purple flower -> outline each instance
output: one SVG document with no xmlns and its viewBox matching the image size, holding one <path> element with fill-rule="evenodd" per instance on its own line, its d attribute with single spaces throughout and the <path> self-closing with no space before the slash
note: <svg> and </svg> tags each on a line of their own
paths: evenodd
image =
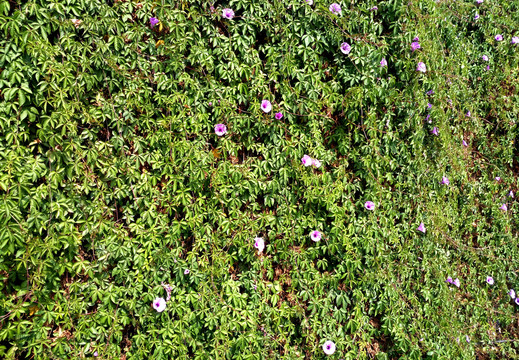
<svg viewBox="0 0 519 360">
<path fill-rule="evenodd" d="M 515 302 L 518 306 L 519 304 L 519 297 L 516 297 L 515 300 Z"/>
<path fill-rule="evenodd" d="M 516 294 L 514 290 L 512 289 L 511 289 L 508 294 L 512 299 L 515 299 L 516 298 Z"/>
<path fill-rule="evenodd" d="M 427 106 L 430 110 L 432 108 L 432 104 L 428 103 Z"/>
<path fill-rule="evenodd" d="M 235 16 L 235 14 L 233 10 L 228 8 L 224 8 L 222 12 L 222 17 L 223 17 L 230 20 Z"/>
<path fill-rule="evenodd" d="M 302 158 L 301 161 L 304 166 L 307 167 L 312 165 L 313 161 L 311 157 L 305 154 Z"/>
<path fill-rule="evenodd" d="M 385 58 L 383 58 L 380 62 L 380 66 L 383 67 L 387 66 L 387 62 Z"/>
<path fill-rule="evenodd" d="M 374 210 L 375 206 L 375 205 L 372 201 L 368 201 L 366 202 L 365 203 L 365 207 L 366 209 L 371 211 Z"/>
<path fill-rule="evenodd" d="M 412 42 L 411 44 L 411 48 L 413 52 L 416 50 L 421 48 L 420 44 L 418 43 L 420 42 Z"/>
<path fill-rule="evenodd" d="M 419 37 L 417 35 L 414 39 L 413 37 L 413 41 L 418 42 L 419 41 Z"/>
<path fill-rule="evenodd" d="M 379 7 L 375 6 L 371 8 L 370 11 L 375 11 L 379 9 L 377 8 Z"/>
<path fill-rule="evenodd" d="M 327 355 L 331 355 L 335 352 L 336 348 L 336 345 L 331 341 L 329 340 L 325 342 L 322 347 L 325 354 Z"/>
<path fill-rule="evenodd" d="M 167 293 L 166 303 L 167 302 L 169 301 L 171 297 L 171 293 L 173 289 L 174 288 L 170 285 L 163 282 L 161 282 L 161 284 L 164 288 Z"/>
<path fill-rule="evenodd" d="M 486 281 L 489 285 L 493 285 L 494 284 L 494 280 L 491 276 L 487 276 Z"/>
<path fill-rule="evenodd" d="M 279 112 L 275 114 L 275 118 L 278 120 L 280 120 L 283 116 L 284 115 L 280 112 Z"/>
<path fill-rule="evenodd" d="M 427 114 L 426 118 L 425 119 L 428 123 L 432 123 L 432 120 L 430 120 L 430 114 Z"/>
<path fill-rule="evenodd" d="M 467 117 L 470 117 L 471 116 L 471 112 L 469 110 L 466 114 Z"/>
<path fill-rule="evenodd" d="M 470 343 L 470 339 L 468 335 L 466 335 L 466 342 L 469 343 Z M 482 0 L 477 0 L 480 1 L 482 2 Z"/>
<path fill-rule="evenodd" d="M 308 5 L 313 5 L 313 0 L 305 0 Z"/>
<path fill-rule="evenodd" d="M 266 100 L 262 100 L 261 105 L 261 109 L 266 113 L 270 112 L 272 108 L 270 101 Z"/>
<path fill-rule="evenodd" d="M 151 17 L 149 21 L 150 21 L 150 27 L 152 28 L 156 26 L 159 22 L 159 20 L 157 18 L 153 17 Z"/>
<path fill-rule="evenodd" d="M 212 102 L 210 102 L 209 101 L 208 106 L 212 106 Z"/>
<path fill-rule="evenodd" d="M 417 229 L 417 230 L 423 232 L 421 233 L 426 233 L 426 229 L 423 222 L 421 222 L 418 228 Z"/>
<path fill-rule="evenodd" d="M 434 94 L 434 91 L 433 90 L 429 90 L 426 94 L 426 95 L 430 96 Z"/>
<path fill-rule="evenodd" d="M 495 180 L 499 182 L 501 179 L 500 177 L 495 177 Z"/>
<path fill-rule="evenodd" d="M 319 231 L 315 230 L 316 231 L 312 231 L 310 235 L 311 239 L 315 242 L 317 242 L 321 240 L 322 236 L 322 235 Z"/>
<path fill-rule="evenodd" d="M 94 357 L 98 357 L 98 353 L 96 350 L 93 354 Z"/>
<path fill-rule="evenodd" d="M 476 20 L 480 18 L 480 16 L 477 12 L 474 17 L 474 20 Z"/>
<path fill-rule="evenodd" d="M 453 283 L 453 284 L 459 288 L 460 286 L 460 280 L 457 278 L 456 278 Z"/>
<path fill-rule="evenodd" d="M 500 34 L 499 34 L 495 36 L 495 40 L 497 41 L 501 41 L 503 40 L 503 36 Z"/>
<path fill-rule="evenodd" d="M 512 190 L 510 190 L 509 195 L 511 198 L 514 198 L 514 194 Z"/>
<path fill-rule="evenodd" d="M 441 184 L 445 185 L 449 185 L 450 183 L 449 179 L 445 176 L 443 176 L 442 179 Z"/>
<path fill-rule="evenodd" d="M 416 71 L 422 72 L 425 73 L 426 71 L 426 66 L 423 62 L 419 62 L 417 65 Z"/>
<path fill-rule="evenodd" d="M 312 159 L 312 166 L 316 167 L 314 168 L 319 168 L 321 166 L 321 162 L 317 159 Z"/>
<path fill-rule="evenodd" d="M 343 42 L 340 47 L 341 52 L 344 54 L 349 54 L 351 50 L 351 46 L 346 42 Z"/>
<path fill-rule="evenodd" d="M 433 127 L 433 130 L 431 131 L 433 135 L 438 136 L 439 136 L 439 132 L 437 127 Z"/>
<path fill-rule="evenodd" d="M 453 279 L 449 276 L 449 278 L 448 276 L 446 282 L 451 283 L 449 284 L 454 284 L 454 283 Z"/>
<path fill-rule="evenodd" d="M 336 3 L 332 3 L 329 7 L 329 11 L 333 13 L 334 15 L 338 15 L 341 14 L 341 10 L 342 12 L 340 5 Z"/>
<path fill-rule="evenodd" d="M 157 312 L 161 312 L 165 310 L 166 306 L 166 302 L 163 298 L 157 297 L 153 302 L 153 307 Z"/>
<path fill-rule="evenodd" d="M 489 59 L 487 55 L 483 55 L 482 58 L 484 61 L 489 61 Z"/>
<path fill-rule="evenodd" d="M 255 240 L 254 247 L 257 248 L 259 253 L 262 253 L 265 247 L 263 238 L 259 237 L 257 237 L 253 240 Z"/>
<path fill-rule="evenodd" d="M 511 42 L 511 44 L 518 44 L 519 42 L 519 37 L 515 36 L 516 37 L 512 37 Z"/>
<path fill-rule="evenodd" d="M 507 211 L 507 206 L 508 205 L 504 204 L 499 208 L 502 209 L 500 210 Z"/>
<path fill-rule="evenodd" d="M 468 145 L 466 141 L 464 140 L 463 139 L 462 143 L 464 147 L 468 147 Z"/>
<path fill-rule="evenodd" d="M 477 0 L 476 2 L 479 4 L 483 3 L 484 0 Z"/>
<path fill-rule="evenodd" d="M 222 136 L 226 134 L 227 132 L 227 128 L 225 124 L 218 124 L 214 126 L 215 134 L 218 136 Z"/>
<path fill-rule="evenodd" d="M 490 71 L 490 68 L 488 64 L 486 67 L 487 72 L 489 69 Z"/>
</svg>

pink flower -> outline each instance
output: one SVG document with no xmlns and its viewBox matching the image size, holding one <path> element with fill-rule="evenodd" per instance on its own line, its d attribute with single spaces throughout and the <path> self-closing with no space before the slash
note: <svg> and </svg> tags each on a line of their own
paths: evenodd
<svg viewBox="0 0 519 360">
<path fill-rule="evenodd" d="M 514 194 L 512 190 L 510 190 L 509 195 L 511 198 L 514 198 Z"/>
<path fill-rule="evenodd" d="M 280 120 L 283 116 L 284 115 L 280 112 L 279 112 L 275 114 L 275 118 L 278 120 Z"/>
<path fill-rule="evenodd" d="M 184 274 L 186 275 L 190 273 L 190 270 L 189 269 L 185 269 Z"/>
<path fill-rule="evenodd" d="M 365 207 L 366 209 L 371 211 L 374 210 L 375 206 L 375 205 L 372 201 L 368 201 L 366 202 L 365 203 Z"/>
<path fill-rule="evenodd" d="M 500 210 L 507 211 L 507 206 L 508 205 L 504 204 L 499 208 L 502 209 Z"/>
<path fill-rule="evenodd" d="M 516 298 L 516 294 L 514 290 L 512 289 L 511 289 L 508 294 L 512 299 L 515 299 Z"/>
<path fill-rule="evenodd" d="M 441 184 L 445 185 L 449 185 L 450 183 L 449 179 L 445 176 L 443 176 L 442 179 Z"/>
<path fill-rule="evenodd" d="M 271 102 L 267 100 L 263 100 L 261 103 L 261 108 L 265 113 L 269 113 L 271 111 L 272 107 Z"/>
<path fill-rule="evenodd" d="M 265 247 L 263 238 L 259 237 L 257 237 L 253 240 L 255 240 L 254 247 L 257 248 L 259 253 L 262 253 Z"/>
<path fill-rule="evenodd" d="M 322 347 L 326 355 L 332 355 L 335 351 L 336 349 L 336 345 L 331 341 L 329 340 L 325 342 Z"/>
<path fill-rule="evenodd" d="M 416 50 L 421 48 L 420 44 L 418 43 L 420 42 L 415 42 L 417 41 L 411 43 L 411 49 L 413 53 Z"/>
<path fill-rule="evenodd" d="M 511 42 L 511 44 L 518 44 L 519 42 L 519 37 L 515 36 L 516 37 L 512 37 Z"/>
<path fill-rule="evenodd" d="M 483 55 L 482 58 L 484 61 L 489 61 L 489 59 L 487 55 Z"/>
<path fill-rule="evenodd" d="M 346 42 L 343 42 L 340 47 L 342 53 L 345 54 L 349 54 L 351 50 L 351 46 Z"/>
<path fill-rule="evenodd" d="M 417 229 L 417 230 L 422 232 L 425 233 L 426 233 L 426 229 L 423 222 L 421 222 L 418 228 Z"/>
<path fill-rule="evenodd" d="M 166 306 L 166 302 L 163 298 L 157 297 L 153 302 L 153 307 L 157 312 L 161 312 L 165 310 Z"/>
<path fill-rule="evenodd" d="M 494 280 L 491 276 L 487 276 L 486 281 L 489 285 L 493 285 L 494 284 Z"/>
<path fill-rule="evenodd" d="M 315 230 L 316 231 L 312 231 L 310 235 L 311 239 L 315 242 L 317 242 L 321 240 L 322 236 L 322 235 L 319 231 Z"/>
<path fill-rule="evenodd" d="M 380 66 L 382 67 L 386 67 L 387 66 L 387 62 L 385 58 L 383 58 L 380 62 Z"/>
<path fill-rule="evenodd" d="M 431 131 L 433 135 L 438 136 L 439 136 L 439 132 L 437 127 L 433 127 L 433 130 Z"/>
<path fill-rule="evenodd" d="M 226 134 L 227 132 L 227 128 L 225 124 L 218 124 L 214 126 L 215 134 L 218 136 L 222 136 Z"/>
<path fill-rule="evenodd" d="M 334 15 L 338 15 L 341 14 L 341 10 L 342 12 L 340 5 L 336 3 L 332 3 L 329 7 L 329 11 L 333 13 Z"/>
<path fill-rule="evenodd" d="M 462 143 L 464 147 L 468 147 L 468 145 L 466 141 L 464 140 L 463 139 Z"/>
<path fill-rule="evenodd" d="M 233 10 L 228 8 L 224 8 L 222 12 L 222 17 L 223 17 L 230 20 L 235 16 L 235 14 Z"/>
<path fill-rule="evenodd" d="M 311 166 L 313 162 L 312 158 L 309 156 L 305 154 L 301 160 L 302 164 L 306 167 Z"/>
<path fill-rule="evenodd" d="M 426 66 L 423 62 L 419 62 L 417 66 L 416 71 L 418 71 L 424 73 L 426 72 Z"/>
<path fill-rule="evenodd" d="M 495 36 L 495 40 L 497 41 L 501 41 L 503 40 L 503 36 L 500 34 L 499 34 Z"/>
<path fill-rule="evenodd" d="M 316 159 L 312 159 L 312 166 L 316 167 L 314 168 L 319 168 L 321 166 L 321 162 L 320 161 Z"/>
<path fill-rule="evenodd" d="M 453 284 L 459 288 L 460 286 L 460 280 L 457 278 L 456 278 L 453 283 Z"/>
</svg>

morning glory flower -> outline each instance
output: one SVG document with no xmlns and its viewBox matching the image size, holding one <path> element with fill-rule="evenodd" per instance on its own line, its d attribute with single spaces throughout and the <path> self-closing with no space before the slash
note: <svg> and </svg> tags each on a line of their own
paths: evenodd
<svg viewBox="0 0 519 360">
<path fill-rule="evenodd" d="M 366 209 L 371 211 L 374 210 L 375 206 L 375 205 L 372 201 L 368 201 L 366 202 L 365 203 L 365 207 Z"/>
<path fill-rule="evenodd" d="M 165 310 L 166 306 L 166 302 L 163 298 L 157 297 L 153 302 L 153 307 L 157 312 L 161 312 Z"/>
<path fill-rule="evenodd" d="M 186 275 L 190 273 L 190 270 L 189 269 L 185 269 L 184 274 Z"/>
<path fill-rule="evenodd" d="M 489 59 L 487 55 L 483 55 L 482 58 L 484 61 L 489 61 Z"/>
<path fill-rule="evenodd" d="M 502 179 L 499 177 L 495 177 L 496 182 L 497 181 L 500 181 Z"/>
<path fill-rule="evenodd" d="M 261 109 L 266 113 L 270 112 L 272 108 L 270 101 L 266 100 L 262 100 L 261 105 Z"/>
<path fill-rule="evenodd" d="M 487 72 L 489 69 L 490 71 L 490 68 L 488 64 L 486 67 Z"/>
<path fill-rule="evenodd" d="M 321 162 L 317 159 L 312 159 L 312 166 L 316 167 L 314 168 L 319 168 L 321 166 Z"/>
<path fill-rule="evenodd" d="M 262 253 L 265 247 L 263 238 L 259 237 L 257 237 L 253 240 L 255 240 L 254 247 L 257 248 L 259 253 Z"/>
<path fill-rule="evenodd" d="M 503 39 L 502 35 L 500 34 L 499 34 L 495 36 L 495 40 L 498 41 L 502 41 Z"/>
<path fill-rule="evenodd" d="M 511 42 L 511 44 L 518 44 L 519 42 L 519 37 L 515 36 L 516 37 L 512 37 Z"/>
<path fill-rule="evenodd" d="M 504 204 L 499 208 L 502 209 L 500 210 L 507 211 L 507 206 L 508 205 Z"/>
<path fill-rule="evenodd" d="M 433 90 L 429 90 L 426 94 L 426 95 L 430 96 L 434 94 L 434 91 Z"/>
<path fill-rule="evenodd" d="M 71 19 L 71 21 L 77 30 L 78 27 L 79 29 L 80 24 L 81 26 L 82 20 L 78 19 Z"/>
<path fill-rule="evenodd" d="M 417 65 L 416 71 L 422 72 L 425 73 L 426 71 L 426 66 L 423 62 L 419 62 Z"/>
<path fill-rule="evenodd" d="M 416 50 L 421 48 L 420 44 L 417 42 L 412 42 L 411 44 L 411 48 L 413 52 Z"/>
<path fill-rule="evenodd" d="M 163 282 L 161 282 L 161 284 L 164 288 L 166 290 L 167 294 L 166 302 L 170 300 L 171 296 L 171 291 L 172 293 L 173 288 L 172 286 Z"/>
<path fill-rule="evenodd" d="M 305 0 L 308 5 L 313 5 L 313 0 Z"/>
<path fill-rule="evenodd" d="M 150 21 L 150 27 L 152 28 L 156 26 L 159 22 L 159 20 L 157 18 L 153 17 L 151 17 L 149 21 Z"/>
<path fill-rule="evenodd" d="M 419 41 L 419 37 L 417 35 L 414 39 L 413 37 L 413 41 L 419 42 L 417 41 Z"/>
<path fill-rule="evenodd" d="M 307 167 L 312 165 L 313 161 L 311 157 L 305 154 L 302 158 L 301 161 L 304 166 Z"/>
<path fill-rule="evenodd" d="M 341 52 L 344 54 L 349 54 L 351 50 L 351 46 L 346 42 L 343 42 L 340 47 Z"/>
<path fill-rule="evenodd" d="M 476 20 L 480 18 L 480 16 L 477 12 L 474 17 L 474 20 Z"/>
<path fill-rule="evenodd" d="M 322 347 L 324 352 L 328 355 L 332 355 L 335 351 L 336 349 L 336 345 L 331 341 L 329 340 L 325 342 Z"/>
<path fill-rule="evenodd" d="M 279 112 L 275 114 L 275 118 L 278 120 L 280 120 L 283 116 L 284 115 L 280 112 Z"/>
<path fill-rule="evenodd" d="M 383 58 L 380 62 L 380 66 L 383 67 L 387 66 L 387 62 L 385 58 Z"/>
<path fill-rule="evenodd" d="M 449 276 L 449 278 L 448 276 L 446 282 L 451 283 L 449 284 L 454 284 L 454 283 L 453 279 Z"/>
<path fill-rule="evenodd" d="M 417 230 L 423 232 L 421 233 L 426 233 L 426 229 L 424 224 L 425 223 L 421 222 L 418 228 L 417 229 Z"/>
<path fill-rule="evenodd" d="M 467 117 L 470 117 L 471 116 L 471 112 L 469 110 L 466 114 Z"/>
<path fill-rule="evenodd" d="M 514 198 L 514 194 L 512 190 L 509 192 L 509 196 L 512 198 Z"/>
<path fill-rule="evenodd" d="M 311 239 L 315 242 L 317 242 L 321 240 L 322 236 L 322 235 L 319 231 L 315 230 L 316 231 L 312 231 L 310 235 Z"/>
<path fill-rule="evenodd" d="M 460 286 L 460 280 L 457 278 L 456 278 L 453 283 L 453 284 L 459 288 Z"/>
<path fill-rule="evenodd" d="M 428 103 L 427 106 L 430 110 L 432 108 L 432 104 Z"/>
<path fill-rule="evenodd" d="M 233 10 L 228 8 L 224 8 L 222 12 L 222 17 L 223 17 L 230 20 L 235 16 L 235 14 Z"/>
<path fill-rule="evenodd" d="M 515 300 L 514 300 L 517 305 L 519 305 L 519 297 L 516 297 Z"/>
<path fill-rule="evenodd" d="M 494 280 L 491 276 L 487 276 L 486 281 L 489 285 L 493 285 L 494 284 Z"/>
<path fill-rule="evenodd" d="M 462 143 L 464 147 L 468 147 L 468 145 L 466 141 L 464 140 L 463 139 Z"/>
<path fill-rule="evenodd" d="M 333 13 L 334 15 L 338 15 L 341 14 L 341 10 L 342 12 L 340 5 L 336 3 L 332 3 L 329 7 L 329 11 Z"/>
<path fill-rule="evenodd" d="M 470 343 L 470 339 L 468 335 L 466 335 L 466 342 L 469 343 Z M 479 1 L 481 0 L 477 0 Z M 482 3 L 482 0 L 481 1 Z"/>
<path fill-rule="evenodd" d="M 371 8 L 370 11 L 375 11 L 379 9 L 377 8 L 379 7 L 375 6 Z"/>
<path fill-rule="evenodd" d="M 512 299 L 515 299 L 516 298 L 516 294 L 514 290 L 512 289 L 511 289 L 508 294 Z"/>
<path fill-rule="evenodd" d="M 214 126 L 215 134 L 218 136 L 222 136 L 226 134 L 227 132 L 227 128 L 225 124 L 218 124 Z"/>
<path fill-rule="evenodd" d="M 427 114 L 426 118 L 425 119 L 428 123 L 432 123 L 432 120 L 430 120 L 430 114 Z"/>
<path fill-rule="evenodd" d="M 437 127 L 433 127 L 433 130 L 431 131 L 433 135 L 438 136 L 439 136 L 439 132 Z"/>
<path fill-rule="evenodd" d="M 450 183 L 449 179 L 445 176 L 443 176 L 442 179 L 441 184 L 445 185 L 449 185 Z"/>
</svg>

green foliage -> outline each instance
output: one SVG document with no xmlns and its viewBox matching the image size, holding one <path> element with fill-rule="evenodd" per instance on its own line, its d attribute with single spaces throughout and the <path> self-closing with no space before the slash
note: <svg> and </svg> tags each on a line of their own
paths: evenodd
<svg viewBox="0 0 519 360">
<path fill-rule="evenodd" d="M 333 359 L 395 359 L 516 358 L 519 317 L 507 289 L 519 287 L 516 201 L 507 194 L 518 189 L 519 46 L 510 44 L 511 36 L 519 36 L 518 1 L 388 1 L 341 2 L 342 15 L 332 15 L 327 2 L 230 0 L 226 2 L 151 0 L 0 0 L 0 356 L 7 359 L 51 359 L 92 358 L 96 350 L 102 359 L 204 359 L 325 358 L 321 345 L 331 339 L 338 347 Z M 150 304 L 157 297 L 167 297 L 162 282 L 174 287 L 165 312 L 157 313 Z M 323 162 L 319 169 L 303 167 L 300 160 L 305 153 Z M 266 249 L 260 255 L 253 245 L 256 236 L 265 238 Z M 217 123 L 227 124 L 228 134 L 219 138 L 213 131 Z M 265 115 L 259 108 L 263 98 L 272 102 L 273 111 Z M 222 8 L 232 8 L 237 16 L 231 20 L 222 18 Z M 315 244 L 308 235 L 314 230 L 322 231 L 323 239 Z M 444 282 L 448 275 L 461 280 L 459 289 Z M 410 43 L 419 35 L 421 49 L 412 53 Z M 353 46 L 348 55 L 339 50 L 344 41 Z M 419 60 L 428 66 L 425 74 L 415 71 Z M 375 202 L 374 212 L 363 208 L 367 200 Z M 149 17 L 156 17 L 161 22 L 151 29 Z M 428 230 L 423 234 L 415 230 L 422 221 Z M 496 280 L 492 287 L 484 282 L 489 274 Z M 440 184 L 443 175 L 450 179 L 450 186 Z M 496 33 L 504 36 L 502 43 L 494 40 Z M 435 125 L 440 136 L 430 135 Z M 507 202 L 508 212 L 498 209 Z M 281 110 L 283 119 L 273 118 Z"/>
</svg>

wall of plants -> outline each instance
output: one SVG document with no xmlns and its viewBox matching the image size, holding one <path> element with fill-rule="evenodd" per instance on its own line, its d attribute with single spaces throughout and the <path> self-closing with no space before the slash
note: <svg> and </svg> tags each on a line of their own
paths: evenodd
<svg viewBox="0 0 519 360">
<path fill-rule="evenodd" d="M 291 0 L 217 0 L 0 0 L 0 358 L 11 359 L 508 359 L 519 357 L 519 303 L 514 290 L 519 291 L 518 190 L 519 46 L 519 1 L 387 0 L 383 1 Z"/>
</svg>

